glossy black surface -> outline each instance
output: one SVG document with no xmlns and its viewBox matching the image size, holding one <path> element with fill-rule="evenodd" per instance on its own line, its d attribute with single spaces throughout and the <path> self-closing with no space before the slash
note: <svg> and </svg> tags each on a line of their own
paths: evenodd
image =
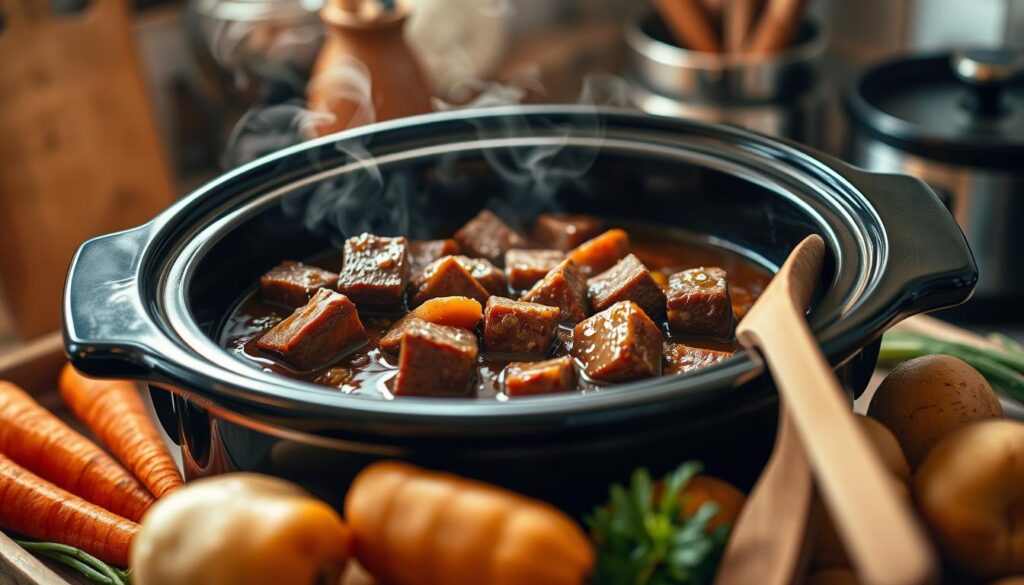
<svg viewBox="0 0 1024 585">
<path fill-rule="evenodd" d="M 584 395 L 543 396 L 506 402 L 413 398 L 391 401 L 366 399 L 260 372 L 230 356 L 214 341 L 222 316 L 259 274 L 282 259 L 307 257 L 361 231 L 422 237 L 448 233 L 486 205 L 525 222 L 543 210 L 585 211 L 619 220 L 636 220 L 707 237 L 769 267 L 778 265 L 797 242 L 809 233 L 822 233 L 830 251 L 809 322 L 849 390 L 860 391 L 873 369 L 877 337 L 886 326 L 905 315 L 963 302 L 978 278 L 971 254 L 952 218 L 931 191 L 913 178 L 869 174 L 817 153 L 730 127 L 591 108 L 542 107 L 453 112 L 382 124 L 303 144 L 247 165 L 202 188 L 142 228 L 86 242 L 72 265 L 65 296 L 65 340 L 74 365 L 92 375 L 140 377 L 178 392 L 174 408 L 165 393 L 154 393 L 162 418 L 183 443 L 190 477 L 234 469 L 268 471 L 297 479 L 321 493 L 332 492 L 376 456 L 399 457 L 505 483 L 572 508 L 596 502 L 607 479 L 621 479 L 637 464 L 665 470 L 686 456 L 699 456 L 722 474 L 748 486 L 770 446 L 776 396 L 757 365 L 745 354 L 691 375 L 639 381 Z"/>
<path fill-rule="evenodd" d="M 1024 154 L 1024 76 L 1018 76 L 994 87 L 976 87 L 958 78 L 953 69 L 951 52 L 941 52 L 899 58 L 881 63 L 865 71 L 847 93 L 846 106 L 857 128 L 887 143 L 909 152 L 959 165 L 1018 170 Z M 995 102 L 985 107 L 979 104 L 989 101 Z"/>
</svg>

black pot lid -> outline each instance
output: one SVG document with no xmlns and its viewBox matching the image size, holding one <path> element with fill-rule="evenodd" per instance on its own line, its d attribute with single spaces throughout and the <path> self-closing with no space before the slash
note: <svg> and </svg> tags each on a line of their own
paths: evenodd
<svg viewBox="0 0 1024 585">
<path fill-rule="evenodd" d="M 847 105 L 855 122 L 874 136 L 898 148 L 927 157 L 966 165 L 1004 168 L 1020 166 L 1024 150 L 1024 52 L 1010 49 L 968 49 L 959 51 L 916 56 L 886 62 L 867 70 L 847 96 Z"/>
</svg>

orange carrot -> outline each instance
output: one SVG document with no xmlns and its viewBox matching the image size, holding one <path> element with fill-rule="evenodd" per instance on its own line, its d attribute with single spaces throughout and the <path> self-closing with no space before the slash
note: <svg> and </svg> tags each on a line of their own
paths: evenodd
<svg viewBox="0 0 1024 585">
<path fill-rule="evenodd" d="M 154 501 L 153 496 L 121 465 L 94 443 L 74 430 L 39 404 L 26 392 L 12 383 L 0 381 L 0 451 L 15 462 L 62 488 L 106 509 L 132 520 L 138 520 Z"/>
<path fill-rule="evenodd" d="M 79 548 L 109 563 L 123 567 L 127 566 L 129 549 L 133 538 L 140 529 L 139 525 L 74 495 L 42 479 L 5 456 L 0 455 L 0 526 L 33 539 L 56 542 Z"/>
<path fill-rule="evenodd" d="M 122 380 L 104 380 L 85 377 L 68 364 L 60 376 L 60 390 L 65 402 L 76 416 L 105 444 L 118 459 L 126 465 L 157 498 L 183 485 L 183 480 L 159 432 L 153 424 L 133 382 Z"/>
</svg>

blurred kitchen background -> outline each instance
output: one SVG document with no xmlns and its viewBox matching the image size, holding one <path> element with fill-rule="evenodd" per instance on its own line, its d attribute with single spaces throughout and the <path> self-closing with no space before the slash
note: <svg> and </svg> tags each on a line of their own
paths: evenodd
<svg viewBox="0 0 1024 585">
<path fill-rule="evenodd" d="M 0 346 L 37 336 L 59 327 L 60 289 L 70 256 L 82 239 L 146 221 L 173 200 L 223 172 L 258 155 L 300 140 L 319 120 L 307 112 L 306 87 L 326 34 L 319 0 L 137 0 L 127 6 L 120 0 L 0 0 Z M 1024 0 L 810 0 L 793 45 L 767 66 L 735 59 L 726 65 L 743 71 L 728 79 L 713 73 L 718 64 L 673 47 L 673 35 L 643 0 L 408 0 L 411 16 L 404 28 L 407 50 L 393 38 L 384 49 L 372 44 L 392 33 L 382 29 L 366 48 L 369 70 L 397 77 L 403 92 L 415 92 L 418 83 L 399 74 L 408 52 L 422 64 L 433 99 L 429 108 L 516 103 L 583 102 L 639 107 L 655 113 L 722 120 L 785 136 L 885 170 L 917 169 L 957 184 L 935 186 L 945 198 L 974 198 L 974 208 L 957 218 L 998 240 L 994 243 L 969 233 L 982 266 L 986 308 L 964 317 L 985 320 L 998 307 L 1019 307 L 1024 296 L 1019 267 L 1024 255 L 1012 248 L 1017 205 L 1005 197 L 1024 197 L 1020 172 L 984 161 L 935 170 L 927 151 L 908 147 L 915 155 L 892 162 L 874 161 L 853 146 L 842 98 L 868 66 L 887 60 L 937 53 L 947 62 L 962 47 L 1004 49 L 1003 53 L 966 55 L 961 73 L 990 93 L 992 84 L 1006 83 L 1006 103 L 1022 105 L 1016 52 L 1024 42 Z M 1024 113 L 1019 111 L 997 138 L 1019 147 Z M 330 0 L 351 11 L 396 9 L 388 2 L 360 7 L 358 0 Z M 347 91 L 373 92 L 358 80 L 358 64 L 344 73 Z M 366 110 L 347 113 L 352 124 L 368 121 Z M 944 80 L 921 79 L 920 87 L 940 86 Z M 370 112 L 377 120 L 404 110 Z"/>
</svg>

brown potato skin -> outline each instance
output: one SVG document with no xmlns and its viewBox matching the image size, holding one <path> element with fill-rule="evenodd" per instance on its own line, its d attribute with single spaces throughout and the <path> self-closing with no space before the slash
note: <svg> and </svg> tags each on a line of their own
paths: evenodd
<svg viewBox="0 0 1024 585">
<path fill-rule="evenodd" d="M 931 355 L 907 361 L 892 371 L 879 387 L 871 401 L 867 414 L 876 419 L 893 432 L 902 447 L 912 470 L 919 466 L 931 448 L 946 436 L 972 421 L 1001 418 L 1003 414 L 1001 405 L 991 387 L 981 374 L 958 358 L 944 355 Z"/>
<path fill-rule="evenodd" d="M 962 570 L 977 577 L 991 579 L 1007 576 L 1024 574 L 1024 423 L 1006 420 L 987 420 L 969 424 L 942 440 L 929 454 L 915 476 L 914 493 L 919 509 L 941 550 L 944 558 Z"/>
</svg>

